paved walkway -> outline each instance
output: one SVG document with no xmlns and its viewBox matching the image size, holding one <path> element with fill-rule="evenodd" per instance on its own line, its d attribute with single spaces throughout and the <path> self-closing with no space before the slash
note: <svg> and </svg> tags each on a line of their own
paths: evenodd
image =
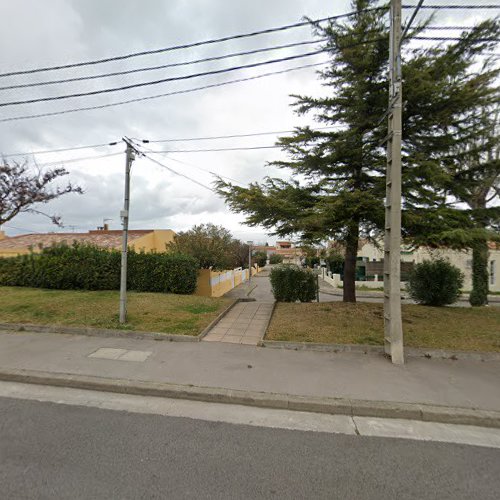
<svg viewBox="0 0 500 500">
<path fill-rule="evenodd" d="M 231 310 L 203 339 L 203 341 L 216 341 L 250 345 L 257 345 L 264 336 L 272 314 L 273 307 L 273 303 L 251 302 L 242 302 L 235 305 Z"/>
<path fill-rule="evenodd" d="M 271 289 L 268 269 L 264 270 L 256 275 L 248 282 L 242 284 L 229 292 L 226 296 L 234 298 L 243 298 L 253 300 L 252 302 L 241 302 L 235 305 L 231 310 L 202 340 L 208 342 L 223 342 L 250 345 L 258 345 L 259 341 L 263 339 L 272 315 L 274 304 L 274 298 Z"/>
</svg>

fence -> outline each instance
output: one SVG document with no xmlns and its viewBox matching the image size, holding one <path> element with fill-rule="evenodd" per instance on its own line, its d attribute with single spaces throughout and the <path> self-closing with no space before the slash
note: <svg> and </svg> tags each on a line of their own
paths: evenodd
<svg viewBox="0 0 500 500">
<path fill-rule="evenodd" d="M 209 269 L 203 269 L 199 270 L 197 285 L 195 295 L 210 297 L 220 297 L 242 283 L 246 282 L 248 279 L 248 269 L 236 268 L 238 269 L 219 271 L 213 271 Z M 261 270 L 257 267 L 252 267 L 252 276 Z"/>
<path fill-rule="evenodd" d="M 324 281 L 334 287 L 343 287 L 343 282 L 339 274 L 333 274 L 322 267 L 321 277 Z M 366 288 L 371 288 L 376 289 L 380 288 L 384 286 L 383 281 L 383 275 L 374 275 L 373 281 L 356 281 L 355 284 L 356 287 L 362 286 Z M 406 286 L 406 282 L 401 282 L 401 289 L 404 289 Z"/>
</svg>

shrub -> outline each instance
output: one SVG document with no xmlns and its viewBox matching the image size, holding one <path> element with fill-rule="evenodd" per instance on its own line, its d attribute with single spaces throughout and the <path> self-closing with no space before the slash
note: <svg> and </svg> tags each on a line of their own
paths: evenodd
<svg viewBox="0 0 500 500">
<path fill-rule="evenodd" d="M 451 304 L 457 301 L 460 295 L 463 284 L 464 277 L 461 271 L 446 260 L 441 258 L 415 265 L 409 276 L 407 287 L 410 297 L 420 304 L 435 306 L 442 306 Z"/>
<path fill-rule="evenodd" d="M 252 258 L 252 262 L 255 264 L 256 263 L 259 267 L 263 267 L 266 265 L 267 261 L 267 253 L 262 251 L 258 251 L 253 254 Z"/>
<path fill-rule="evenodd" d="M 325 259 L 327 264 L 328 269 L 334 274 L 338 274 L 343 275 L 344 263 L 344 258 L 341 254 L 337 253 L 332 253 Z"/>
<path fill-rule="evenodd" d="M 75 244 L 71 246 L 58 245 L 43 249 L 40 253 L 0 259 L 0 285 L 11 286 L 24 286 L 53 289 L 116 290 L 120 288 L 120 274 L 121 252 L 114 250 L 109 251 L 90 245 Z M 198 265 L 197 260 L 187 255 L 162 253 L 138 253 L 129 249 L 127 285 L 130 290 L 149 292 L 160 292 L 189 294 L 194 292 L 197 283 Z"/>
<path fill-rule="evenodd" d="M 296 302 L 297 300 L 301 302 L 310 302 L 316 298 L 316 277 L 312 272 L 302 269 L 295 265 L 281 265 L 271 269 L 270 278 L 272 289 L 275 299 L 279 302 Z"/>
<path fill-rule="evenodd" d="M 305 261 L 307 266 L 311 268 L 314 268 L 315 265 L 319 265 L 320 263 L 320 258 L 318 257 L 306 257 Z"/>
<path fill-rule="evenodd" d="M 270 257 L 270 264 L 281 264 L 283 261 L 283 256 L 279 254 L 272 254 Z"/>
</svg>

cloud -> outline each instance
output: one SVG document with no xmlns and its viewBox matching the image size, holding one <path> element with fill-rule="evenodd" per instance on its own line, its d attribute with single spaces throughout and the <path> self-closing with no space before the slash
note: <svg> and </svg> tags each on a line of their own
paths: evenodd
<svg viewBox="0 0 500 500">
<path fill-rule="evenodd" d="M 143 3 L 132 0 L 53 0 L 47 3 L 36 0 L 0 2 L 0 16 L 4 22 L 0 34 L 0 46 L 9 48 L 0 52 L 0 67 L 5 71 L 93 59 L 251 31 L 296 22 L 306 16 L 318 18 L 350 11 L 350 1 L 325 2 L 321 0 L 256 0 L 247 3 L 230 0 L 149 0 Z M 105 109 L 32 120 L 0 123 L 0 152 L 30 151 L 109 142 L 128 136 L 155 140 L 291 129 L 298 124 L 310 123 L 311 117 L 297 117 L 290 107 L 292 92 L 319 96 L 326 91 L 317 79 L 314 70 L 310 69 L 212 89 Z M 199 222 L 214 222 L 225 225 L 243 239 L 266 239 L 265 230 L 244 226 L 244 216 L 229 213 L 222 200 L 209 191 L 144 159 L 137 159 L 132 170 L 131 227 L 170 227 L 181 230 Z M 66 164 L 72 180 L 85 186 L 84 196 L 68 195 L 44 207 L 48 212 L 61 214 L 66 224 L 86 229 L 101 225 L 103 218 L 113 218 L 112 225 L 119 228 L 119 212 L 123 203 L 123 179 L 124 157 L 119 156 Z M 68 70 L 1 79 L 2 85 L 66 78 L 182 61 L 313 38 L 307 27 L 283 32 L 195 48 Z M 268 161 L 284 157 L 282 151 L 269 149 L 237 152 L 173 154 L 169 157 L 155 156 L 162 163 L 210 187 L 213 177 L 207 170 L 247 183 L 271 175 L 286 176 L 288 172 L 267 166 Z M 57 95 L 79 91 L 86 91 L 257 61 L 299 53 L 306 49 L 300 48 L 196 65 L 59 85 L 0 91 L 0 101 Z M 220 82 L 304 64 L 296 61 L 263 68 L 89 97 L 2 108 L 4 117 L 56 111 L 76 107 L 101 104 Z M 159 149 L 176 149 L 267 145 L 275 143 L 274 135 L 229 140 L 154 144 Z M 123 150 L 121 146 L 39 156 L 38 163 L 96 155 Z M 39 231 L 55 229 L 37 215 L 22 214 L 9 225 Z M 439 14 L 441 22 L 469 23 L 456 13 Z"/>
</svg>

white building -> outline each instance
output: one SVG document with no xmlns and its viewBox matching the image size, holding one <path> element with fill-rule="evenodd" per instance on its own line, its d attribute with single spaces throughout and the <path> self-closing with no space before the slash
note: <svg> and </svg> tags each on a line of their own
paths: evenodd
<svg viewBox="0 0 500 500">
<path fill-rule="evenodd" d="M 421 247 L 414 249 L 409 246 L 402 245 L 401 250 L 401 258 L 402 262 L 413 262 L 417 264 L 435 257 L 442 257 L 448 260 L 452 264 L 460 269 L 464 274 L 464 291 L 470 291 L 472 288 L 472 251 L 458 251 L 447 249 L 431 249 L 427 247 Z M 493 292 L 500 292 L 500 248 L 494 243 L 490 243 L 490 247 L 488 263 L 489 277 L 489 289 Z M 370 262 L 379 261 L 384 258 L 383 245 L 378 248 L 372 243 L 366 242 L 361 244 L 358 256 Z"/>
</svg>

